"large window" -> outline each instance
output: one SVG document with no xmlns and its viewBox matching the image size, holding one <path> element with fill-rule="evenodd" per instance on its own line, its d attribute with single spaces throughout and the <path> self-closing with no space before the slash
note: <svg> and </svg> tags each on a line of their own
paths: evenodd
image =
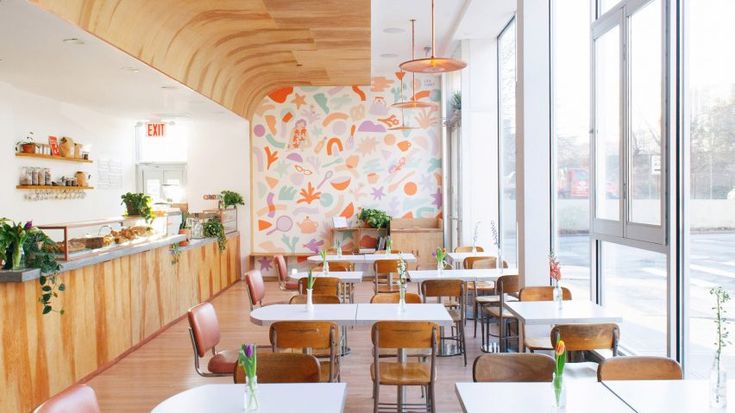
<svg viewBox="0 0 735 413">
<path fill-rule="evenodd" d="M 499 107 L 499 164 L 500 172 L 499 176 L 500 202 L 499 214 L 500 222 L 500 234 L 503 258 L 512 266 L 517 266 L 518 261 L 517 253 L 516 186 L 516 26 L 514 18 L 498 36 L 498 73 Z"/>
<path fill-rule="evenodd" d="M 683 0 L 684 14 L 684 59 L 683 70 L 685 77 L 684 98 L 684 133 L 688 148 L 685 158 L 688 162 L 687 204 L 684 210 L 689 228 L 687 244 L 688 258 L 685 301 L 687 318 L 686 355 L 687 374 L 693 378 L 707 378 L 714 356 L 715 331 L 713 306 L 715 298 L 708 292 L 712 287 L 723 286 L 735 299 L 735 173 L 735 69 L 735 49 L 726 45 L 728 39 L 735 39 L 735 27 L 731 24 L 735 13 L 735 2 L 728 0 Z M 725 366 L 732 370 L 735 366 L 735 348 L 730 346 L 725 349 Z M 728 304 L 728 317 L 735 316 L 735 301 Z"/>
<path fill-rule="evenodd" d="M 587 0 L 554 0 L 552 4 L 552 36 L 553 142 L 554 159 L 552 176 L 555 180 L 554 205 L 554 251 L 561 264 L 565 286 L 571 289 L 574 299 L 590 299 L 590 240 L 589 236 L 590 156 L 589 134 L 590 70 L 590 42 L 591 2 Z"/>
</svg>

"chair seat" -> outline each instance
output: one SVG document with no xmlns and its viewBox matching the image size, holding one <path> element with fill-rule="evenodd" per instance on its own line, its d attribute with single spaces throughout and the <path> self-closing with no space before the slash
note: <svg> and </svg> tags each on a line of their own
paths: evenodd
<svg viewBox="0 0 735 413">
<path fill-rule="evenodd" d="M 284 290 L 297 291 L 299 286 L 298 287 L 298 282 L 293 280 L 289 280 L 282 284 L 282 290 Z"/>
<path fill-rule="evenodd" d="M 550 337 L 546 337 L 526 337 L 524 340 L 525 347 L 529 349 L 534 351 L 541 350 L 554 350 L 551 344 Z"/>
<path fill-rule="evenodd" d="M 467 283 L 467 289 L 470 290 L 476 289 L 482 291 L 495 290 L 495 286 L 494 282 L 490 281 L 481 281 L 475 282 L 471 281 Z"/>
<path fill-rule="evenodd" d="M 407 357 L 430 357 L 432 350 L 429 348 L 424 348 L 420 349 L 405 349 Z M 397 357 L 397 350 L 393 349 L 379 348 L 379 357 Z"/>
<path fill-rule="evenodd" d="M 452 319 L 455 323 L 458 322 L 462 321 L 462 315 L 459 309 L 448 309 L 448 312 Z"/>
<path fill-rule="evenodd" d="M 320 362 L 320 382 L 329 382 L 331 381 L 330 372 L 330 364 L 331 364 L 330 360 L 323 360 L 321 361 Z M 336 370 L 335 373 L 336 375 Z"/>
<path fill-rule="evenodd" d="M 500 299 L 500 297 L 496 295 L 486 295 L 484 296 L 479 296 L 475 298 L 475 300 L 478 304 L 482 305 L 489 304 L 499 303 Z"/>
<path fill-rule="evenodd" d="M 424 363 L 414 362 L 399 363 L 397 362 L 379 362 L 380 375 L 379 384 L 384 385 L 425 385 L 430 383 L 431 379 L 431 375 L 430 366 Z M 371 378 L 375 382 L 375 367 L 373 363 L 371 366 Z"/>
<path fill-rule="evenodd" d="M 380 284 L 377 287 L 377 293 L 395 293 L 400 291 L 400 288 L 396 285 L 397 286 L 392 285 Z"/>
<path fill-rule="evenodd" d="M 497 318 L 501 317 L 500 316 L 500 307 L 496 306 L 485 306 L 484 308 L 483 306 L 483 311 L 489 316 Z M 506 319 L 514 319 L 517 318 L 508 311 L 504 311 L 503 314 L 503 318 Z"/>
<path fill-rule="evenodd" d="M 239 351 L 229 350 L 219 352 L 210 359 L 208 363 L 208 368 L 209 372 L 219 374 L 229 374 L 233 373 L 238 359 Z"/>
</svg>

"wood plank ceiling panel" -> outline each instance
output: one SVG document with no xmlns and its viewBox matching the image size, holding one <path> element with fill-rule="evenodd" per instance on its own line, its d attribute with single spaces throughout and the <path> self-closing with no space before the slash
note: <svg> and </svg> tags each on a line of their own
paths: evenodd
<svg viewBox="0 0 735 413">
<path fill-rule="evenodd" d="M 370 0 L 44 0 L 31 0 L 36 5 L 65 19 L 143 62 L 215 101 L 243 117 L 250 119 L 255 108 L 263 97 L 277 88 L 297 85 L 332 86 L 370 83 Z"/>
</svg>

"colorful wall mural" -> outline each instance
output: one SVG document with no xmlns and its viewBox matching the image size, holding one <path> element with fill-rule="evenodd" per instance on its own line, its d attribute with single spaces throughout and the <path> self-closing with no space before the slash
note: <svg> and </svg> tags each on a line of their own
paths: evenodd
<svg viewBox="0 0 735 413">
<path fill-rule="evenodd" d="M 343 216 L 353 226 L 360 208 L 380 208 L 394 217 L 439 217 L 442 211 L 442 174 L 440 116 L 439 107 L 405 110 L 403 120 L 401 109 L 391 108 L 391 104 L 411 95 L 411 74 L 396 73 L 389 76 L 374 77 L 370 86 L 334 87 L 287 87 L 271 93 L 258 107 L 251 123 L 253 183 L 252 191 L 253 231 L 253 251 L 279 253 L 314 252 L 335 245 L 332 238 L 333 216 Z M 415 80 L 416 100 L 440 103 L 439 77 L 417 75 Z M 345 249 L 354 245 L 350 233 L 345 233 L 342 241 Z M 417 128 L 410 130 L 389 130 L 403 123 Z M 268 258 L 260 263 L 263 270 L 269 269 Z"/>
</svg>

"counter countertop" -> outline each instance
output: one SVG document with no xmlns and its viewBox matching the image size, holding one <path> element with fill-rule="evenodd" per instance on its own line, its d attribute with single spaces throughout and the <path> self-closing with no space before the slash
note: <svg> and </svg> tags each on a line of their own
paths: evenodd
<svg viewBox="0 0 735 413">
<path fill-rule="evenodd" d="M 168 236 L 145 243 L 100 254 L 75 260 L 60 263 L 61 267 L 60 273 L 112 260 L 118 258 L 143 252 L 159 248 L 185 240 L 185 235 L 180 235 L 176 235 Z M 31 281 L 40 278 L 40 270 L 31 268 L 16 271 L 10 270 L 6 271 L 0 270 L 0 283 Z M 192 239 L 188 246 L 180 247 L 180 251 L 184 251 L 216 242 L 216 238 L 206 238 L 202 239 Z M 228 238 L 239 235 L 239 232 L 234 232 L 226 235 Z"/>
</svg>

